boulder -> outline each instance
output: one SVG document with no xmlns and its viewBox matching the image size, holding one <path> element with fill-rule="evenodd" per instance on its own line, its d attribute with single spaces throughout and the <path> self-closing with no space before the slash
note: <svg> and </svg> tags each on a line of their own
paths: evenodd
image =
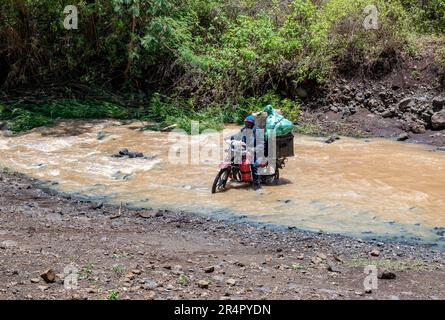
<svg viewBox="0 0 445 320">
<path fill-rule="evenodd" d="M 409 97 L 410 98 L 405 98 L 400 101 L 398 105 L 398 109 L 403 112 L 404 112 L 412 108 L 415 108 L 416 100 L 415 98 Z"/>
<path fill-rule="evenodd" d="M 426 129 L 424 125 L 418 122 L 413 122 L 411 123 L 410 124 L 410 131 L 414 133 L 421 134 L 426 132 Z"/>
<path fill-rule="evenodd" d="M 445 106 L 445 96 L 438 96 L 434 98 L 433 98 L 432 102 L 432 106 L 434 111 L 441 111 Z"/>
<path fill-rule="evenodd" d="M 431 118 L 431 122 L 433 129 L 439 130 L 441 129 L 445 129 L 445 109 L 435 113 Z"/>
</svg>

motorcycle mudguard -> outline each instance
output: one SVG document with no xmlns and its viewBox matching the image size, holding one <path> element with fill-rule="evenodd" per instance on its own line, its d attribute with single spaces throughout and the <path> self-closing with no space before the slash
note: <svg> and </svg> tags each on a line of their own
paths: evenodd
<svg viewBox="0 0 445 320">
<path fill-rule="evenodd" d="M 221 162 L 223 163 L 219 164 L 219 168 L 221 169 L 225 169 L 229 167 L 231 164 L 230 162 Z"/>
</svg>

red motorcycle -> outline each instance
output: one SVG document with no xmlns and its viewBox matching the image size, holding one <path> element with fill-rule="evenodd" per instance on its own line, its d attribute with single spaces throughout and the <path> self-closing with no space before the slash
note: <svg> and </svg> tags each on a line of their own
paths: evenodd
<svg viewBox="0 0 445 320">
<path fill-rule="evenodd" d="M 231 147 L 225 150 L 228 153 L 225 159 L 219 166 L 219 171 L 214 180 L 212 187 L 212 193 L 225 190 L 229 180 L 238 183 L 246 183 L 253 184 L 253 177 L 251 169 L 251 163 L 252 153 L 246 147 L 245 143 L 240 141 L 230 140 L 225 142 Z M 276 159 L 276 165 L 274 169 L 268 162 L 261 164 L 258 170 L 258 174 L 260 175 L 261 183 L 266 184 L 279 183 L 279 169 L 284 169 L 286 158 Z M 236 158 L 239 161 L 235 161 Z"/>
</svg>

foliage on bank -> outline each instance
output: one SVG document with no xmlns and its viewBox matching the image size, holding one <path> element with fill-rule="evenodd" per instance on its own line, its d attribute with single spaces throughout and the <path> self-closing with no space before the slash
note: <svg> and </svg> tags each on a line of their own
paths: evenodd
<svg viewBox="0 0 445 320">
<path fill-rule="evenodd" d="M 215 127 L 214 121 L 239 121 L 249 112 L 272 102 L 290 118 L 297 119 L 299 110 L 298 88 L 302 85 L 317 86 L 327 82 L 334 74 L 352 72 L 374 77 L 382 74 L 382 60 L 405 53 L 416 54 L 416 37 L 420 35 L 443 37 L 445 30 L 445 0 L 433 0 L 422 2 L 415 0 L 276 0 L 269 1 L 235 0 L 112 0 L 80 1 L 76 4 L 79 10 L 79 29 L 67 30 L 63 28 L 64 6 L 73 4 L 72 0 L 4 0 L 0 5 L 0 86 L 5 93 L 23 88 L 39 88 L 52 85 L 69 87 L 74 84 L 86 87 L 98 87 L 121 94 L 131 93 L 140 96 L 144 112 L 137 115 L 168 123 L 177 123 L 186 129 L 190 119 L 206 122 L 205 127 Z M 106 102 L 93 114 L 90 108 L 74 106 L 75 114 L 66 113 L 71 101 L 40 104 L 38 111 L 26 105 L 15 104 L 16 112 L 1 117 L 20 120 L 17 130 L 36 126 L 57 117 L 127 117 L 125 113 L 110 111 Z M 362 24 L 368 13 L 363 10 L 370 5 L 377 5 L 379 21 L 377 29 L 365 29 Z"/>
</svg>

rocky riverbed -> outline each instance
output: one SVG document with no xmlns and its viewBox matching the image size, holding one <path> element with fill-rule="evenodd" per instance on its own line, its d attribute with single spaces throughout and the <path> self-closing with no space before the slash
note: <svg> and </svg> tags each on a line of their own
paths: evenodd
<svg viewBox="0 0 445 320">
<path fill-rule="evenodd" d="M 215 220 L 190 213 L 159 210 L 134 210 L 81 200 L 42 190 L 39 181 L 15 173 L 1 172 L 0 180 L 0 299 L 272 299 L 445 299 L 445 281 L 444 254 L 423 246 L 408 246 L 392 243 L 371 242 L 323 233 L 308 233 L 296 229 L 274 230 L 264 226 Z M 366 276 L 363 269 L 369 265 L 377 266 L 378 273 L 378 289 L 366 290 L 363 284 Z M 71 286 L 74 274 L 78 286 Z"/>
</svg>

